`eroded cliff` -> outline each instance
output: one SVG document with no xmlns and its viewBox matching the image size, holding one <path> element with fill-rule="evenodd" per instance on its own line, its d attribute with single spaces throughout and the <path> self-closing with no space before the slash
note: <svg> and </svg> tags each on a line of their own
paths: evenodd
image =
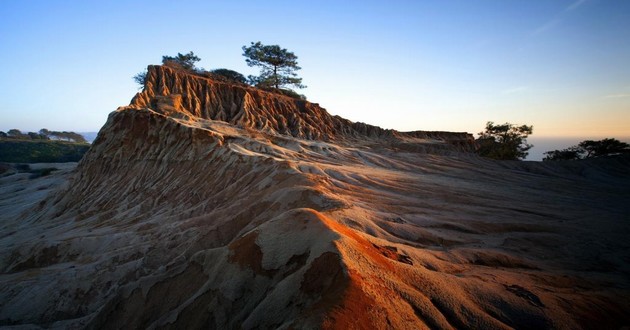
<svg viewBox="0 0 630 330">
<path fill-rule="evenodd" d="M 326 328 L 331 329 L 516 328 L 616 328 L 629 324 L 630 226 L 627 221 L 630 178 L 629 158 L 604 166 L 495 162 L 457 151 L 469 147 L 470 136 L 465 133 L 427 132 L 400 133 L 333 117 L 315 104 L 155 66 L 149 68 L 147 86 L 129 105 L 114 111 L 74 173 L 33 180 L 17 176 L 0 178 L 0 211 L 19 203 L 22 214 L 0 212 L 0 325 L 61 328 L 160 328 L 185 329 Z"/>
<path fill-rule="evenodd" d="M 257 129 L 264 132 L 282 134 L 310 140 L 337 140 L 348 137 L 395 138 L 421 138 L 447 142 L 464 149 L 473 147 L 474 139 L 471 134 L 465 133 L 421 131 L 403 133 L 359 122 L 355 123 L 340 117 L 331 115 L 317 104 L 306 101 L 268 92 L 248 86 L 210 79 L 164 66 L 149 66 L 144 89 L 133 98 L 129 106 L 139 108 L 149 108 L 170 114 L 176 114 L 199 118 L 224 121 L 240 127 Z"/>
</svg>

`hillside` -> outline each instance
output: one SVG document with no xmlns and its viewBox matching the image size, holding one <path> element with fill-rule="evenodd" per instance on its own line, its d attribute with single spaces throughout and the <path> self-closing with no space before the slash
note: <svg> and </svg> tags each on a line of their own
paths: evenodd
<svg viewBox="0 0 630 330">
<path fill-rule="evenodd" d="M 418 131 L 402 133 L 363 123 L 355 123 L 340 117 L 331 115 L 317 104 L 272 93 L 251 87 L 231 84 L 225 81 L 217 81 L 181 72 L 165 66 L 149 66 L 145 88 L 133 98 L 129 108 L 140 109 L 148 107 L 169 116 L 179 119 L 207 119 L 227 122 L 236 126 L 255 129 L 264 133 L 283 135 L 312 140 L 339 140 L 344 137 L 409 138 L 431 138 L 459 145 L 471 145 L 474 139 L 471 134 L 463 133 Z"/>
<path fill-rule="evenodd" d="M 78 162 L 91 146 L 89 144 L 60 141 L 42 141 L 24 140 L 0 139 L 0 162 L 17 163 L 75 162 Z"/>
<path fill-rule="evenodd" d="M 187 74 L 158 66 L 150 66 L 145 87 L 128 105 L 112 113 L 76 169 L 32 180 L 15 175 L 0 178 L 0 225 L 0 325 L 20 325 L 59 328 L 129 328 L 214 329 L 253 328 L 398 329 L 616 328 L 630 324 L 630 222 L 630 158 L 574 163 L 499 162 L 482 159 L 468 152 L 474 148 L 471 134 L 442 132 L 397 132 L 332 116 L 317 104 Z M 20 212 L 6 213 L 21 204 Z"/>
</svg>

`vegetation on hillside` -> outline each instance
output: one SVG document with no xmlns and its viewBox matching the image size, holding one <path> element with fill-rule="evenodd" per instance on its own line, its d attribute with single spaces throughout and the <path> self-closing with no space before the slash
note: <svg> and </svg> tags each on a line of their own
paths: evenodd
<svg viewBox="0 0 630 330">
<path fill-rule="evenodd" d="M 162 56 L 162 62 L 163 64 L 171 67 L 180 68 L 184 70 L 195 71 L 199 70 L 195 67 L 195 63 L 199 62 L 201 59 L 197 56 L 191 51 L 189 53 L 185 54 L 178 53 L 176 57 L 168 56 Z"/>
<path fill-rule="evenodd" d="M 91 146 L 86 143 L 78 143 L 63 141 L 39 140 L 22 140 L 0 139 L 0 162 L 17 163 L 38 163 L 47 162 L 51 163 L 72 162 L 78 162 Z"/>
<path fill-rule="evenodd" d="M 179 53 L 175 56 L 162 56 L 162 65 L 178 70 L 185 71 L 190 74 L 238 84 L 253 86 L 274 93 L 285 95 L 294 98 L 306 100 L 304 96 L 285 86 L 292 85 L 298 88 L 307 87 L 301 84 L 302 78 L 297 77 L 296 71 L 301 68 L 297 65 L 297 56 L 278 45 L 263 45 L 259 42 L 255 43 L 252 42 L 250 47 L 243 46 L 244 56 L 249 57 L 245 60 L 249 66 L 261 66 L 260 76 L 251 76 L 246 77 L 242 74 L 231 69 L 219 68 L 208 71 L 202 68 L 196 67 L 196 63 L 202 60 L 191 51 L 186 54 Z M 147 77 L 147 71 L 145 70 L 132 77 L 134 81 L 139 84 L 140 88 L 144 87 Z"/>
<path fill-rule="evenodd" d="M 7 133 L 0 131 L 0 162 L 18 163 L 59 162 L 76 162 L 80 160 L 90 146 L 82 135 L 74 132 L 62 131 L 51 131 L 47 129 L 41 129 L 38 133 L 33 132 L 23 133 L 17 129 L 11 129 Z"/>
<path fill-rule="evenodd" d="M 596 141 L 592 140 L 586 140 L 581 142 L 577 145 L 561 150 L 548 151 L 544 153 L 546 155 L 543 161 L 574 160 L 579 160 L 583 159 L 624 154 L 630 154 L 630 144 L 622 142 L 614 138 L 607 138 L 605 139 Z"/>
<path fill-rule="evenodd" d="M 63 131 L 51 131 L 43 127 L 39 132 L 31 132 L 23 133 L 18 129 L 11 129 L 7 132 L 0 131 L 0 139 L 21 140 L 48 140 L 65 141 L 79 143 L 87 143 L 86 139 L 80 134 L 75 132 Z"/>
<path fill-rule="evenodd" d="M 260 87 L 271 87 L 276 89 L 280 89 L 287 85 L 291 85 L 300 88 L 307 87 L 301 84 L 302 78 L 297 77 L 296 71 L 302 69 L 298 65 L 296 55 L 288 50 L 277 45 L 263 45 L 260 41 L 255 43 L 253 41 L 249 47 L 243 46 L 243 54 L 246 58 L 246 63 L 251 67 L 255 66 L 260 68 L 260 76 L 248 76 L 251 84 Z"/>
<path fill-rule="evenodd" d="M 211 74 L 217 75 L 222 77 L 228 80 L 245 84 L 249 83 L 248 82 L 248 81 L 245 77 L 245 76 L 238 72 L 233 70 L 222 68 L 218 68 L 220 69 L 215 69 L 210 71 Z"/>
<path fill-rule="evenodd" d="M 145 68 L 145 70 L 139 73 L 132 77 L 133 80 L 138 84 L 139 84 L 139 89 L 142 89 L 144 86 L 146 82 L 147 75 L 147 71 Z"/>
<path fill-rule="evenodd" d="M 533 126 L 521 125 L 516 125 L 507 123 L 496 125 L 490 120 L 486 125 L 485 131 L 478 133 L 479 137 L 476 141 L 478 145 L 477 153 L 484 157 L 501 160 L 522 160 L 526 158 L 528 154 L 528 150 L 534 146 L 527 143 L 526 138 L 533 133 Z"/>
</svg>

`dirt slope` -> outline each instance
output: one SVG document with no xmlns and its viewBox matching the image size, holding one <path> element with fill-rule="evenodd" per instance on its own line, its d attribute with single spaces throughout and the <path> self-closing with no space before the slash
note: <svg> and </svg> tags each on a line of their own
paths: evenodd
<svg viewBox="0 0 630 330">
<path fill-rule="evenodd" d="M 352 123 L 332 116 L 314 104 L 180 73 L 164 67 L 150 67 L 147 87 L 127 106 L 111 114 L 90 151 L 71 175 L 66 170 L 38 180 L 6 175 L 0 180 L 0 199 L 22 206 L 18 212 L 0 216 L 0 325 L 64 328 L 327 328 L 331 329 L 514 328 L 615 328 L 630 324 L 630 202 L 630 159 L 572 163 L 492 162 L 460 151 L 470 147 L 467 134 L 440 132 L 401 133 Z M 2 210 L 13 210 L 9 203 L 1 203 Z M 23 188 L 40 194 L 19 194 Z"/>
</svg>

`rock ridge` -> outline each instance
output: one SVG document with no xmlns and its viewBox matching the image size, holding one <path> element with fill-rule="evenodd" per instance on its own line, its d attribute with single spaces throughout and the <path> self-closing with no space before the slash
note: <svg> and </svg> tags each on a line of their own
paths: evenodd
<svg viewBox="0 0 630 330">
<path fill-rule="evenodd" d="M 139 328 L 182 329 L 351 329 L 442 329 L 465 328 L 496 329 L 529 328 L 539 329 L 620 328 L 630 323 L 630 265 L 630 226 L 623 216 L 630 213 L 630 176 L 627 158 L 604 164 L 597 160 L 575 164 L 493 161 L 456 152 L 470 146 L 470 134 L 421 131 L 402 133 L 333 116 L 314 103 L 155 66 L 149 68 L 146 87 L 129 105 L 112 113 L 78 167 L 31 180 L 26 174 L 0 177 L 0 327 L 75 329 Z"/>
<path fill-rule="evenodd" d="M 240 127 L 260 130 L 267 133 L 285 135 L 311 140 L 341 140 L 349 138 L 370 138 L 399 140 L 412 139 L 429 139 L 441 141 L 454 145 L 460 149 L 471 150 L 474 146 L 474 139 L 471 134 L 463 132 L 424 131 L 400 132 L 360 122 L 353 122 L 338 116 L 331 115 L 318 104 L 265 91 L 252 87 L 204 77 L 165 66 L 150 65 L 148 69 L 144 89 L 135 95 L 128 107 L 137 109 L 148 108 L 172 116 L 187 118 L 198 118 L 223 121 Z"/>
</svg>

